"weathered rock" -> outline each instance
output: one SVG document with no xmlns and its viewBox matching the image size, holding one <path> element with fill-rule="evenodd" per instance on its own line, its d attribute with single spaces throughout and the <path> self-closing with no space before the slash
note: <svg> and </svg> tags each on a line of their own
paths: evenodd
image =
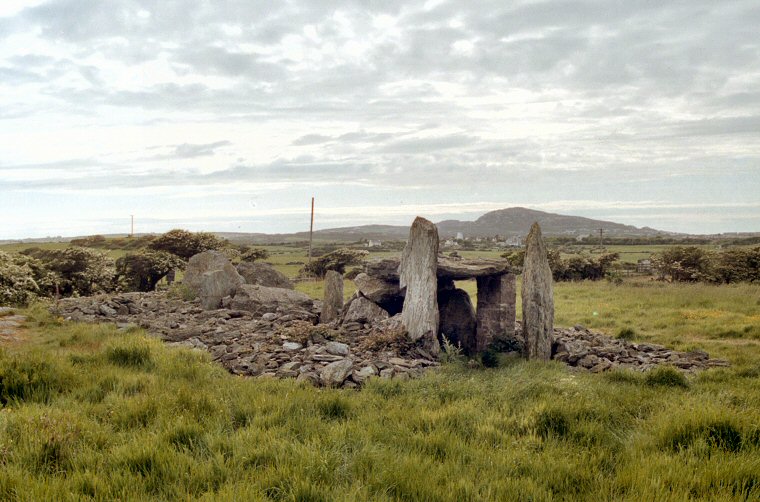
<svg viewBox="0 0 760 502">
<path fill-rule="evenodd" d="M 327 353 L 330 354 L 340 356 L 347 356 L 349 353 L 349 346 L 344 343 L 334 341 L 326 342 L 325 348 Z"/>
<path fill-rule="evenodd" d="M 468 293 L 462 289 L 440 290 L 438 296 L 438 303 L 440 319 L 440 333 L 444 336 L 456 347 L 461 347 L 468 355 L 478 350 L 475 343 L 476 314 Z"/>
<path fill-rule="evenodd" d="M 362 383 L 368 378 L 377 375 L 377 370 L 372 366 L 365 366 L 358 370 L 354 370 L 351 377 L 353 381 L 358 383 Z"/>
<path fill-rule="evenodd" d="M 447 257 L 443 255 L 439 255 L 437 259 L 437 275 L 439 278 L 446 278 L 455 280 L 459 280 L 506 274 L 510 269 L 510 263 L 506 260 L 482 259 L 467 259 Z"/>
<path fill-rule="evenodd" d="M 182 282 L 185 285 L 197 294 L 199 294 L 203 275 L 204 273 L 215 270 L 226 270 L 231 273 L 236 272 L 235 268 L 224 254 L 218 251 L 206 251 L 198 254 L 191 257 L 188 262 Z"/>
<path fill-rule="evenodd" d="M 117 313 L 117 311 L 111 307 L 105 304 L 101 304 L 98 309 L 100 313 L 106 316 L 115 316 Z"/>
<path fill-rule="evenodd" d="M 324 291 L 324 295 L 321 312 L 320 321 L 323 323 L 328 323 L 337 319 L 342 311 L 344 302 L 343 276 L 339 272 L 332 270 L 328 270 L 325 276 Z"/>
<path fill-rule="evenodd" d="M 534 222 L 526 241 L 526 251 L 523 269 L 522 294 L 523 330 L 523 349 L 525 357 L 532 359 L 550 360 L 551 350 L 554 314 L 554 307 L 552 274 L 548 261 L 546 247 L 542 237 L 539 225 Z"/>
<path fill-rule="evenodd" d="M 461 280 L 493 275 L 502 275 L 510 272 L 511 267 L 508 261 L 491 259 L 466 259 L 449 257 L 439 254 L 436 258 L 437 263 L 436 274 L 439 279 Z M 368 262 L 364 267 L 366 274 L 371 277 L 394 283 L 399 281 L 399 259 L 390 258 Z"/>
<path fill-rule="evenodd" d="M 482 352 L 493 344 L 498 348 L 512 347 L 518 345 L 515 335 L 516 279 L 512 273 L 498 276 L 486 276 L 477 278 L 477 327 L 474 348 L 475 352 Z"/>
<path fill-rule="evenodd" d="M 324 367 L 320 372 L 319 375 L 320 380 L 323 385 L 335 387 L 341 385 L 352 371 L 353 361 L 347 357 L 338 361 L 333 362 Z"/>
<path fill-rule="evenodd" d="M 199 295 L 202 307 L 208 310 L 217 309 L 221 306 L 222 298 L 232 295 L 236 291 L 237 287 L 244 283 L 244 279 L 239 275 L 235 269 L 230 266 L 226 266 L 222 269 L 209 271 L 202 274 L 200 282 Z"/>
<path fill-rule="evenodd" d="M 392 315 L 401 312 L 403 304 L 403 295 L 399 285 L 398 280 L 394 281 L 386 280 L 377 277 L 373 277 L 365 273 L 361 273 L 354 278 L 354 282 L 360 294 L 375 303 L 379 305 Z"/>
<path fill-rule="evenodd" d="M 284 350 L 291 351 L 295 351 L 299 350 L 303 347 L 300 343 L 294 342 L 284 342 L 282 346 Z"/>
<path fill-rule="evenodd" d="M 273 313 L 278 311 L 310 310 L 313 306 L 313 300 L 306 294 L 283 288 L 274 288 L 256 285 L 243 284 L 238 287 L 230 303 L 230 308 L 236 310 L 242 310 L 251 313 L 256 316 L 260 316 L 267 313 Z"/>
<path fill-rule="evenodd" d="M 255 284 L 264 286 L 290 289 L 294 289 L 293 283 L 283 274 L 267 263 L 255 262 L 240 262 L 236 268 L 238 272 L 245 280 L 246 284 Z"/>
<path fill-rule="evenodd" d="M 437 337 L 439 325 L 439 314 L 437 302 L 437 259 L 439 244 L 439 239 L 436 226 L 425 218 L 417 217 L 411 227 L 408 241 L 403 251 L 399 269 L 400 287 L 405 290 L 405 298 L 402 313 L 402 320 L 412 341 L 422 340 L 424 347 L 434 354 L 438 354 L 440 348 Z"/>
<path fill-rule="evenodd" d="M 369 300 L 363 297 L 358 297 L 351 302 L 345 315 L 343 321 L 344 324 L 353 323 L 367 323 L 372 324 L 388 318 L 389 316 L 388 312 Z"/>
</svg>

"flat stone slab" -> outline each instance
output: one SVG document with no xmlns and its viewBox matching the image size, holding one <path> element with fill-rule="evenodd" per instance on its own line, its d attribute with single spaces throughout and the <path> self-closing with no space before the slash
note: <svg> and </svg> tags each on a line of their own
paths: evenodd
<svg viewBox="0 0 760 502">
<path fill-rule="evenodd" d="M 437 260 L 437 270 L 436 274 L 438 279 L 462 280 L 488 276 L 504 275 L 511 271 L 510 263 L 506 260 L 486 259 L 475 259 L 455 258 L 438 255 Z M 399 259 L 385 259 L 368 263 L 365 267 L 366 272 L 369 276 L 391 281 L 399 281 L 398 273 Z"/>
</svg>

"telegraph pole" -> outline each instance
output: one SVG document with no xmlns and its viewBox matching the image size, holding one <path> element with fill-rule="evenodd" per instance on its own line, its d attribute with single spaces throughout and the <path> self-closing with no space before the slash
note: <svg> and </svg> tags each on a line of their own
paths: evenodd
<svg viewBox="0 0 760 502">
<path fill-rule="evenodd" d="M 131 227 L 130 236 L 131 238 L 134 237 L 134 215 L 130 215 L 131 217 Z"/>
<path fill-rule="evenodd" d="M 603 247 L 603 228 L 600 228 L 599 230 L 599 234 L 600 244 L 599 242 L 600 247 Z"/>
<path fill-rule="evenodd" d="M 311 264 L 312 252 L 313 227 L 314 219 L 314 196 L 311 199 L 311 214 L 310 227 L 309 238 L 308 259 L 308 263 Z"/>
</svg>

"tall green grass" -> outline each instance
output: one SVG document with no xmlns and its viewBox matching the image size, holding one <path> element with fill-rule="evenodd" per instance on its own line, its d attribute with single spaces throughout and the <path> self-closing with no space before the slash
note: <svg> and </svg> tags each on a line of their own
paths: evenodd
<svg viewBox="0 0 760 502">
<path fill-rule="evenodd" d="M 655 378 L 625 371 L 596 375 L 572 372 L 561 365 L 511 360 L 497 369 L 472 369 L 454 363 L 414 381 L 371 380 L 361 392 L 314 388 L 291 381 L 236 378 L 211 362 L 206 353 L 168 347 L 139 331 L 123 333 L 112 327 L 64 323 L 34 309 L 29 312 L 33 343 L 0 356 L 0 373 L 6 398 L 0 413 L 0 500 L 421 500 L 756 500 L 760 494 L 760 376 L 751 363 L 686 377 L 686 385 L 679 385 L 666 371 Z M 710 309 L 724 308 L 723 300 L 713 299 Z M 748 300 L 733 307 L 734 316 L 742 312 Z M 578 294 L 597 285 L 574 285 Z M 597 297 L 587 294 L 577 308 Z M 697 302 L 707 292 L 690 293 Z"/>
</svg>

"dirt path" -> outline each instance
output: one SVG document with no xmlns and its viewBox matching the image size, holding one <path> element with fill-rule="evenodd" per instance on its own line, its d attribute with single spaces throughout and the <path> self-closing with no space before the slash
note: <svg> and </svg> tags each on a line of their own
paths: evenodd
<svg viewBox="0 0 760 502">
<path fill-rule="evenodd" d="M 24 341 L 25 339 L 22 328 L 23 324 L 26 320 L 25 316 L 14 314 L 13 309 L 6 307 L 0 307 L 0 346 L 6 346 L 15 345 Z"/>
</svg>

